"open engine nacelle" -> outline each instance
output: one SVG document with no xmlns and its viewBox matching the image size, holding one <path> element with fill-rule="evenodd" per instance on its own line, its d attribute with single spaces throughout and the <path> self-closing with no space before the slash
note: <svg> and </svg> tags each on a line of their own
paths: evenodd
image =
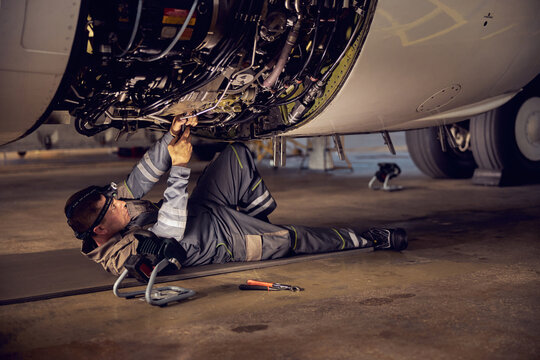
<svg viewBox="0 0 540 360">
<path fill-rule="evenodd" d="M 75 128 L 82 134 L 91 136 L 112 127 L 129 133 L 142 128 L 167 130 L 176 115 L 198 114 L 199 126 L 193 133 L 209 138 L 246 139 L 269 136 L 300 125 L 317 115 L 331 100 L 342 84 L 360 51 L 374 5 L 367 1 L 284 0 L 278 1 L 234 0 L 92 0 L 80 9 L 87 12 L 87 22 L 77 39 L 83 43 L 81 54 L 76 54 L 76 65 L 65 94 L 54 110 L 68 110 L 75 119 Z"/>
</svg>

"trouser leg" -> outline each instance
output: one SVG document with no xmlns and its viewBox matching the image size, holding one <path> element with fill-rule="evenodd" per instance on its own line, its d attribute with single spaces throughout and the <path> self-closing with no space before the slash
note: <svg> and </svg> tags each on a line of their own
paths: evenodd
<svg viewBox="0 0 540 360">
<path fill-rule="evenodd" d="M 210 207 L 215 216 L 215 220 L 214 224 L 217 236 L 217 248 L 221 249 L 226 249 L 229 256 L 227 258 L 223 258 L 218 262 L 237 261 L 255 261 L 285 257 L 291 255 L 291 237 L 289 229 L 282 226 L 271 224 L 228 207 L 207 203 L 206 206 Z"/>
<path fill-rule="evenodd" d="M 360 236 L 360 232 L 347 228 L 323 228 L 309 227 L 297 225 L 289 225 L 285 227 L 292 230 L 292 234 L 291 247 L 294 254 L 307 254 L 320 253 L 359 248 L 373 247 L 373 242 Z"/>
<path fill-rule="evenodd" d="M 276 208 L 276 203 L 258 172 L 253 158 L 250 151 L 244 144 L 235 143 L 228 146 L 205 170 L 199 179 L 197 185 L 192 194 L 190 200 L 202 202 L 209 201 L 235 209 L 248 215 L 263 219 Z"/>
<path fill-rule="evenodd" d="M 296 254 L 308 254 L 329 252 L 373 246 L 371 242 L 361 238 L 358 232 L 344 228 L 318 228 L 295 225 L 280 225 L 270 224 L 229 208 L 215 205 L 213 211 L 216 216 L 216 231 L 219 235 L 218 245 L 227 248 L 230 258 L 223 261 L 254 261 L 279 258 Z"/>
</svg>

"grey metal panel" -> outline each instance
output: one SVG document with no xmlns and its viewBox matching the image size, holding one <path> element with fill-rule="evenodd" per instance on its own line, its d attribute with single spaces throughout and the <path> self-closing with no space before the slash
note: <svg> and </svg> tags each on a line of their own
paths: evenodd
<svg viewBox="0 0 540 360">
<path fill-rule="evenodd" d="M 81 0 L 2 0 L 0 4 L 0 46 L 2 53 L 0 57 L 0 111 L 3 115 L 0 143 L 11 140 L 20 135 L 34 124 L 44 112 L 50 103 L 64 74 L 75 34 Z"/>
<path fill-rule="evenodd" d="M 500 98 L 506 94 L 514 94 L 540 71 L 540 23 L 536 17 L 540 12 L 540 1 L 521 1 L 517 3 L 505 1 L 431 0 L 379 0 L 371 28 L 359 58 L 351 74 L 335 100 L 314 120 L 302 127 L 286 134 L 295 136 L 340 133 L 371 132 L 386 129 L 402 129 L 435 125 L 451 118 L 456 122 L 463 113 L 453 114 L 454 109 L 464 108 L 473 109 L 472 104 L 480 104 L 477 109 L 485 111 L 500 105 Z M 444 105 L 429 112 L 417 112 L 418 107 L 443 89 L 450 87 L 455 84 L 461 86 L 460 94 Z M 413 122 L 428 117 L 425 121 Z"/>
</svg>

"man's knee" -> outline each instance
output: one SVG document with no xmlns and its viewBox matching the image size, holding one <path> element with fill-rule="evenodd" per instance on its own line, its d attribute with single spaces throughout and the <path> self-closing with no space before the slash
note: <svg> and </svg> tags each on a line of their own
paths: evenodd
<svg viewBox="0 0 540 360">
<path fill-rule="evenodd" d="M 235 142 L 230 144 L 230 146 L 234 147 L 234 149 L 240 153 L 240 152 L 249 154 L 250 156 L 251 154 L 251 152 L 247 145 L 241 142 Z"/>
<path fill-rule="evenodd" d="M 246 166 L 251 166 L 253 163 L 253 158 L 252 154 L 250 150 L 244 143 L 238 142 L 234 142 L 227 147 L 225 151 L 229 151 L 231 152 L 230 156 L 235 156 L 241 168 L 243 168 Z"/>
</svg>

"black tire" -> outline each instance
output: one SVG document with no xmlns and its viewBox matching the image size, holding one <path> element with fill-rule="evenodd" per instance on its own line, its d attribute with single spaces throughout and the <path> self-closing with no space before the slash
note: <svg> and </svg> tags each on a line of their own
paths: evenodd
<svg viewBox="0 0 540 360">
<path fill-rule="evenodd" d="M 520 109 L 525 109 L 532 101 L 538 104 L 540 100 L 538 97 L 533 97 L 530 93 L 524 92 L 501 107 L 476 116 L 471 119 L 471 141 L 473 154 L 479 168 L 499 171 L 503 170 L 503 176 L 509 184 L 524 183 L 540 177 L 540 162 L 530 155 L 526 155 L 521 151 L 516 138 L 516 122 Z"/>
<path fill-rule="evenodd" d="M 460 152 L 459 150 L 454 150 L 448 143 L 446 152 L 443 152 L 438 137 L 438 127 L 436 127 L 414 130 L 410 130 L 406 132 L 406 141 L 409 153 L 416 166 L 425 174 L 433 178 L 451 178 L 455 179 L 470 178 L 473 174 L 476 167 L 471 151 Z"/>
</svg>

